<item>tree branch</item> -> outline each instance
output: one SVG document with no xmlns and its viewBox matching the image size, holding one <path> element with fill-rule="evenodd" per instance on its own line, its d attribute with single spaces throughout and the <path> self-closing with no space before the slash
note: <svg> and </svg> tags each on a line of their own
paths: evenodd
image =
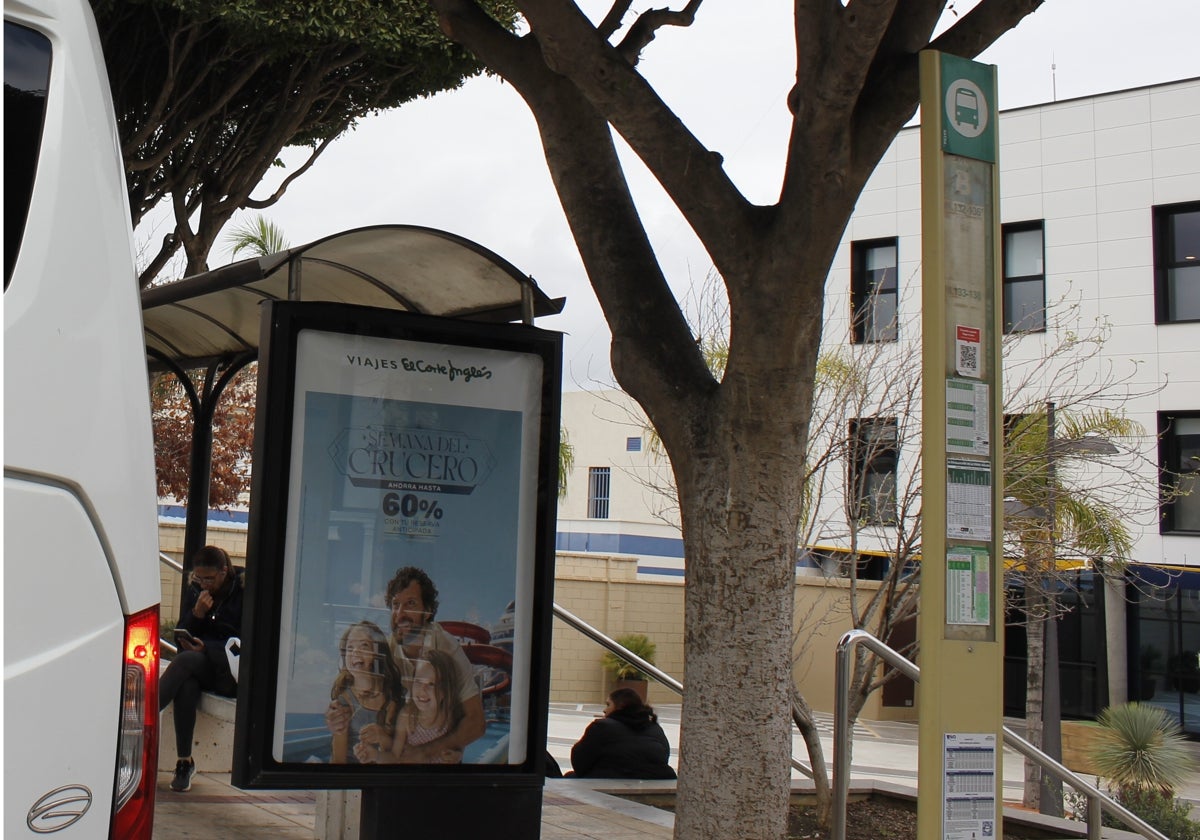
<svg viewBox="0 0 1200 840">
<path fill-rule="evenodd" d="M 682 11 L 674 11 L 667 9 L 651 9 L 641 14 L 621 41 L 615 48 L 631 65 L 636 65 L 641 51 L 656 37 L 658 29 L 667 25 L 686 27 L 691 26 L 695 18 L 695 14 L 703 0 L 690 0 Z"/>
<path fill-rule="evenodd" d="M 975 7 L 953 26 L 929 44 L 930 48 L 966 58 L 973 59 L 993 44 L 1001 36 L 1013 28 L 1042 5 L 1045 0 L 982 0 Z"/>
<path fill-rule="evenodd" d="M 603 19 L 597 30 L 606 41 L 619 30 L 624 16 L 628 11 L 632 4 L 632 0 L 617 0 Z"/>
<path fill-rule="evenodd" d="M 725 173 L 720 156 L 706 149 L 627 60 L 601 36 L 588 20 L 573 5 L 547 0 L 524 0 L 518 3 L 531 27 L 549 69 L 568 78 L 590 103 L 622 136 L 657 179 L 707 247 L 720 273 L 727 275 L 754 237 L 755 228 L 763 222 L 762 215 L 748 203 Z"/>
<path fill-rule="evenodd" d="M 612 331 L 612 370 L 627 391 L 645 405 L 650 402 L 661 408 L 651 419 L 669 445 L 694 432 L 686 419 L 697 415 L 696 395 L 713 393 L 717 385 L 708 370 L 657 261 L 625 180 L 608 124 L 573 83 L 546 66 L 536 35 L 518 39 L 500 28 L 468 0 L 430 0 L 439 13 L 444 32 L 473 51 L 494 70 L 510 82 L 528 103 L 538 124 L 550 172 L 590 280 Z M 652 391 L 659 399 L 646 401 Z"/>
</svg>

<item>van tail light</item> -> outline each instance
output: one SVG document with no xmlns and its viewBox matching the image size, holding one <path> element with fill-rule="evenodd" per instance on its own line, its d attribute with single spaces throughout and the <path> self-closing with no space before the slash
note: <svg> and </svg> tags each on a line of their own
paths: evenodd
<svg viewBox="0 0 1200 840">
<path fill-rule="evenodd" d="M 150 840 L 152 832 L 157 763 L 159 632 L 159 613 L 157 605 L 125 618 L 125 628 L 120 728 L 110 840 Z"/>
</svg>

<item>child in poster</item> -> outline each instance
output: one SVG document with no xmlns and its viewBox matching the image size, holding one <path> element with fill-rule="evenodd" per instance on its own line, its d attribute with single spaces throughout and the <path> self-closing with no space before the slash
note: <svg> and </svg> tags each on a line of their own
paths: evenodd
<svg viewBox="0 0 1200 840">
<path fill-rule="evenodd" d="M 376 750 L 391 750 L 398 712 L 404 701 L 401 676 L 391 656 L 386 637 L 377 625 L 369 621 L 360 621 L 350 626 L 343 634 L 339 644 L 341 668 L 331 690 L 331 700 L 351 712 L 346 730 L 333 734 L 331 763 L 355 763 L 358 744 L 369 745 Z"/>
</svg>

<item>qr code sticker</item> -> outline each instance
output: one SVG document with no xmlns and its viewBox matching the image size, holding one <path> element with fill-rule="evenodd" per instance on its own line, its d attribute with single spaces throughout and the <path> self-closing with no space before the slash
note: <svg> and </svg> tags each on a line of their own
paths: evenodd
<svg viewBox="0 0 1200 840">
<path fill-rule="evenodd" d="M 979 377 L 979 351 L 980 347 L 979 343 L 957 341 L 958 356 L 956 368 L 960 375 Z"/>
</svg>

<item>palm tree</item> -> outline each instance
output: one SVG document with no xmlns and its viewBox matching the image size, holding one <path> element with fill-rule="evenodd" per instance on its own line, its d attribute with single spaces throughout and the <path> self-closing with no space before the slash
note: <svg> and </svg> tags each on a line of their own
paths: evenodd
<svg viewBox="0 0 1200 840">
<path fill-rule="evenodd" d="M 1058 464 L 1084 461 L 1118 453 L 1111 441 L 1140 434 L 1140 426 L 1122 415 L 1106 410 L 1056 413 L 1052 402 L 1041 410 L 1019 417 L 1006 436 L 1005 463 L 1006 528 L 1014 539 L 1019 557 L 1010 572 L 1024 580 L 1027 651 L 1026 720 L 1028 739 L 1041 748 L 1044 697 L 1046 622 L 1057 620 L 1058 610 L 1059 559 L 1085 560 L 1102 573 L 1122 565 L 1128 558 L 1134 541 L 1118 506 L 1062 480 Z M 1047 786 L 1051 801 L 1042 803 L 1042 774 L 1039 766 L 1026 759 L 1024 806 L 1061 815 L 1061 788 Z"/>
<path fill-rule="evenodd" d="M 574 466 L 574 454 L 573 447 L 569 441 L 566 428 L 561 428 L 558 455 L 558 495 L 559 499 L 565 498 L 567 491 L 567 482 L 569 474 Z"/>
<path fill-rule="evenodd" d="M 263 215 L 258 214 L 244 222 L 231 228 L 226 237 L 227 244 L 231 246 L 231 257 L 236 258 L 243 250 L 254 256 L 265 256 L 286 250 L 290 245 L 282 229 Z"/>
</svg>

